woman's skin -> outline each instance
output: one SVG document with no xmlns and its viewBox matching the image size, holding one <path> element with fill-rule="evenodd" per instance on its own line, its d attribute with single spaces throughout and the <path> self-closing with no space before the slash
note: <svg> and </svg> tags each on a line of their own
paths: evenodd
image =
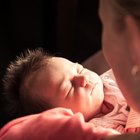
<svg viewBox="0 0 140 140">
<path fill-rule="evenodd" d="M 132 107 L 138 111 L 140 112 L 140 100 L 139 102 L 140 97 L 139 92 L 140 94 L 140 60 L 140 29 L 139 24 L 132 15 L 125 15 L 118 13 L 117 12 L 118 9 L 114 9 L 117 7 L 113 7 L 112 3 L 116 0 L 100 0 L 99 13 L 100 18 L 103 26 L 102 41 L 102 45 L 105 57 L 113 71 L 115 77 L 120 89 L 130 105 Z M 136 139 L 134 140 L 139 140 L 140 138 L 140 134 L 123 134 L 123 135 L 107 138 L 104 140 L 125 140 L 123 139 L 131 140 Z M 130 129 L 129 132 L 133 133 L 134 130 L 139 130 L 140 128 L 135 128 L 137 129 Z"/>
<path fill-rule="evenodd" d="M 139 67 L 140 69 L 140 47 L 139 49 L 140 43 L 140 30 L 138 27 L 138 25 L 132 16 L 126 16 L 120 21 L 122 21 L 122 25 L 117 24 L 118 18 L 118 16 L 111 3 L 110 0 L 108 1 L 104 0 L 100 0 L 99 15 L 102 22 L 103 27 L 102 40 L 102 45 L 104 53 L 105 56 L 109 64 L 112 69 L 118 83 L 119 87 L 130 105 L 131 106 L 139 111 L 140 111 L 140 104 L 139 100 L 140 96 L 139 97 L 140 90 L 139 86 L 140 80 L 140 72 L 139 74 L 135 76 L 132 74 L 132 70 L 135 65 Z"/>
</svg>

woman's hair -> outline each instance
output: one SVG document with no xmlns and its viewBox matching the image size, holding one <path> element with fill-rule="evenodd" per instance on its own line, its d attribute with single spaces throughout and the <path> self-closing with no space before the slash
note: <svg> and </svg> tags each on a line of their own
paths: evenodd
<svg viewBox="0 0 140 140">
<path fill-rule="evenodd" d="M 31 79 L 34 75 L 44 67 L 46 67 L 49 60 L 49 59 L 53 57 L 51 55 L 44 52 L 42 48 L 38 48 L 34 50 L 30 50 L 28 49 L 23 53 L 19 56 L 17 58 L 15 61 L 11 62 L 7 68 L 7 70 L 3 80 L 4 86 L 5 107 L 5 109 L 10 118 L 13 118 L 29 114 L 41 112 L 41 111 L 45 110 L 43 103 L 38 103 L 32 99 L 30 91 L 28 88 L 24 88 L 24 82 L 27 82 L 27 79 Z"/>
<path fill-rule="evenodd" d="M 121 26 L 123 26 L 124 23 L 123 22 L 124 16 L 130 15 L 138 22 L 136 23 L 140 23 L 140 0 L 110 0 L 110 2 L 112 6 L 115 11 L 116 16 L 117 14 L 117 19 L 115 20 L 119 20 L 115 23 L 117 23 Z"/>
</svg>

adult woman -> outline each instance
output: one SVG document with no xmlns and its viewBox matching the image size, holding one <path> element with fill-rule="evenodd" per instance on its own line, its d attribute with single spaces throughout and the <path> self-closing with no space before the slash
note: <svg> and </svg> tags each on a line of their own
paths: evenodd
<svg viewBox="0 0 140 140">
<path fill-rule="evenodd" d="M 102 38 L 103 48 L 104 53 L 107 60 L 113 70 L 115 76 L 119 86 L 131 106 L 133 106 L 136 110 L 140 111 L 139 93 L 140 91 L 139 85 L 140 81 L 140 27 L 140 1 L 138 0 L 107 0 L 109 1 L 104 0 L 100 0 L 100 7 L 99 12 L 101 20 L 103 24 L 103 34 Z"/>
<path fill-rule="evenodd" d="M 120 88 L 128 102 L 133 108 L 139 112 L 140 112 L 140 105 L 139 98 L 140 98 L 139 94 L 140 90 L 139 86 L 140 80 L 140 26 L 140 1 L 138 0 L 107 0 L 109 1 L 104 0 L 100 0 L 100 4 L 99 13 L 103 26 L 102 43 L 104 54 L 109 64 L 113 70 L 115 76 L 118 84 Z M 122 139 L 127 138 L 131 139 L 131 134 L 130 137 L 128 135 L 124 135 L 122 136 L 117 137 L 114 139 Z M 137 136 L 136 134 L 136 139 L 140 138 L 139 133 Z M 130 130 L 131 133 L 135 130 Z M 135 138 L 132 135 L 133 139 Z"/>
</svg>

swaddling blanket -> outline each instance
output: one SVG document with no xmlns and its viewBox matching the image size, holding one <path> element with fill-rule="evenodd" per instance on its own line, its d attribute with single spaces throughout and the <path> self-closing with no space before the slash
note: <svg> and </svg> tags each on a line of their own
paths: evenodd
<svg viewBox="0 0 140 140">
<path fill-rule="evenodd" d="M 102 126 L 106 128 L 112 128 L 122 133 L 126 132 L 128 128 L 135 128 L 140 126 L 140 114 L 128 106 L 127 102 L 121 92 L 117 85 L 115 80 L 111 78 L 110 71 L 103 74 L 101 77 L 102 80 L 104 85 L 104 92 L 105 96 L 104 100 L 104 104 L 107 104 L 105 103 L 112 105 L 113 107 L 112 111 L 105 115 L 99 116 L 101 117 L 94 118 L 91 120 L 89 121 L 95 124 L 97 126 Z"/>
</svg>

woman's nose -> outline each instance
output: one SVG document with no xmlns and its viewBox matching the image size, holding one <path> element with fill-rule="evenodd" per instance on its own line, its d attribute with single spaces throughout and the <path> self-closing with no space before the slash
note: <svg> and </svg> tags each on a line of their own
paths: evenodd
<svg viewBox="0 0 140 140">
<path fill-rule="evenodd" d="M 79 76 L 75 76 L 73 79 L 73 85 L 76 86 L 84 87 L 88 84 L 90 83 L 87 76 L 83 75 L 77 75 Z"/>
</svg>

